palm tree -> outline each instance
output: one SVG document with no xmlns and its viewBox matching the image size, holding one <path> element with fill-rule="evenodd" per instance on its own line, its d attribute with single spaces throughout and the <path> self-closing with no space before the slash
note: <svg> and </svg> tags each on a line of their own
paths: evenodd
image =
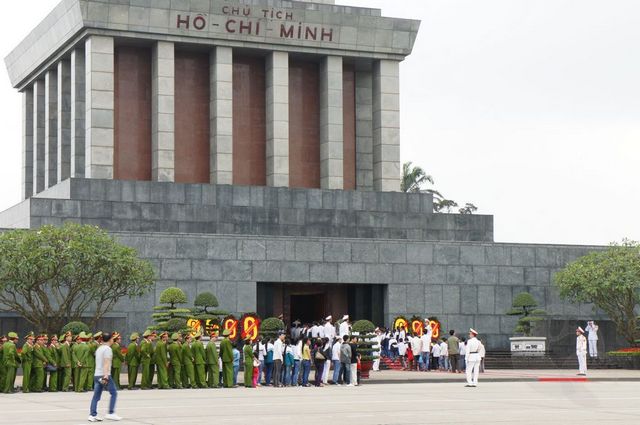
<svg viewBox="0 0 640 425">
<path fill-rule="evenodd" d="M 419 166 L 412 167 L 412 162 L 407 162 L 403 164 L 401 187 L 401 191 L 406 192 L 418 192 L 422 191 L 422 186 L 427 183 L 435 184 L 432 176 L 426 174 L 426 172 Z"/>
</svg>

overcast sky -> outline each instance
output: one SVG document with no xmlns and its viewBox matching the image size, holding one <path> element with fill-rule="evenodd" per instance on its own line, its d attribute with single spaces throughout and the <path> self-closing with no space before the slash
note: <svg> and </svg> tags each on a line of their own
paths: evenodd
<svg viewBox="0 0 640 425">
<path fill-rule="evenodd" d="M 472 202 L 480 208 L 479 213 L 494 215 L 495 241 L 502 242 L 588 244 L 604 244 L 626 237 L 640 241 L 640 53 L 640 1 L 632 0 L 337 0 L 338 4 L 383 8 L 383 15 L 419 19 L 423 22 L 412 54 L 401 66 L 401 157 L 425 168 L 435 178 L 436 188 L 459 203 Z M 20 201 L 21 99 L 11 87 L 4 66 L 0 70 L 0 112 L 2 127 L 0 166 L 0 211 Z M 20 0 L 1 3 L 3 24 L 0 28 L 0 53 L 4 58 L 55 5 L 59 0 Z"/>
</svg>

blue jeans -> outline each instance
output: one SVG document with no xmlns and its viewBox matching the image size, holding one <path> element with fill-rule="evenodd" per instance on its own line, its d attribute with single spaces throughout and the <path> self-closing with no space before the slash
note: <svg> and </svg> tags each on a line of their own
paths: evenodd
<svg viewBox="0 0 640 425">
<path fill-rule="evenodd" d="M 340 375 L 340 370 L 341 364 L 339 360 L 334 360 L 332 361 L 334 370 L 333 371 L 333 379 L 334 384 L 338 384 Z"/>
<path fill-rule="evenodd" d="M 308 381 L 311 368 L 311 364 L 310 360 L 303 360 L 302 363 L 302 385 L 308 385 Z"/>
<path fill-rule="evenodd" d="M 350 384 L 351 378 L 351 364 L 349 363 L 345 363 L 341 362 L 341 373 L 343 376 L 342 383 L 346 385 Z"/>
<path fill-rule="evenodd" d="M 283 385 L 288 386 L 292 385 L 292 374 L 291 376 L 292 369 L 292 365 L 285 365 L 284 368 Z"/>
<path fill-rule="evenodd" d="M 420 356 L 423 369 L 428 371 L 429 369 L 429 352 L 421 352 L 421 354 Z"/>
<path fill-rule="evenodd" d="M 260 384 L 261 384 L 262 375 L 265 365 L 264 360 L 261 360 L 258 369 L 258 376 L 257 383 Z"/>
<path fill-rule="evenodd" d="M 233 368 L 233 385 L 237 385 L 237 377 L 239 370 L 239 365 L 234 365 Z"/>
<path fill-rule="evenodd" d="M 104 389 L 103 385 L 100 382 L 101 376 L 94 376 L 94 389 L 93 396 L 90 407 L 90 416 L 97 416 L 97 405 L 101 398 L 102 393 Z M 110 393 L 109 414 L 115 413 L 115 406 L 117 398 L 117 390 L 114 382 L 112 378 L 110 378 L 107 385 L 107 389 Z"/>
<path fill-rule="evenodd" d="M 298 384 L 298 379 L 300 371 L 301 365 L 301 361 L 299 360 L 295 360 L 294 362 L 291 382 L 292 386 L 297 386 Z"/>
<path fill-rule="evenodd" d="M 265 384 L 267 385 L 271 385 L 273 369 L 273 363 L 265 363 Z"/>
</svg>

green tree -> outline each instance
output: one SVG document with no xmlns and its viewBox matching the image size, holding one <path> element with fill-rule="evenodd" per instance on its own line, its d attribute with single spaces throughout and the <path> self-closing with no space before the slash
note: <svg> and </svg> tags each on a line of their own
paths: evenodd
<svg viewBox="0 0 640 425">
<path fill-rule="evenodd" d="M 218 298 L 211 292 L 203 292 L 198 294 L 194 302 L 195 307 L 192 311 L 194 318 L 198 319 L 202 321 L 217 319 L 221 316 L 228 314 L 229 313 L 215 308 L 219 306 Z"/>
<path fill-rule="evenodd" d="M 152 317 L 156 324 L 153 329 L 164 331 L 175 331 L 177 320 L 172 319 L 177 319 L 181 321 L 182 326 L 179 330 L 188 330 L 187 321 L 190 317 L 191 310 L 187 308 L 180 308 L 176 305 L 187 303 L 187 297 L 183 290 L 177 287 L 168 287 L 161 293 L 159 301 L 161 305 L 155 306 Z"/>
<path fill-rule="evenodd" d="M 377 341 L 375 339 L 375 326 L 371 321 L 365 320 L 357 320 L 352 327 L 352 335 L 357 334 L 358 339 L 356 345 L 356 350 L 361 356 L 361 361 L 369 361 L 378 357 L 374 355 L 373 346 L 377 345 Z"/>
<path fill-rule="evenodd" d="M 442 193 L 434 188 L 426 187 L 427 184 L 435 185 L 434 180 L 432 176 L 426 173 L 424 169 L 418 166 L 413 166 L 412 162 L 407 162 L 402 165 L 401 188 L 402 192 L 412 193 L 421 192 L 428 193 L 433 196 L 433 206 L 434 212 L 443 212 L 450 213 L 454 208 L 458 207 L 458 203 L 443 196 Z M 478 209 L 473 203 L 466 203 L 464 207 L 458 211 L 462 214 L 472 214 Z"/>
<path fill-rule="evenodd" d="M 52 333 L 58 332 L 66 322 L 84 319 L 92 327 L 122 298 L 138 297 L 150 291 L 154 281 L 153 269 L 148 261 L 139 259 L 135 250 L 119 243 L 98 227 L 68 223 L 60 227 L 44 226 L 37 230 L 11 230 L 0 235 L 0 309 L 18 313 L 36 328 Z"/>
<path fill-rule="evenodd" d="M 285 325 L 283 321 L 278 318 L 274 317 L 270 317 L 262 321 L 260 325 L 260 334 L 265 338 L 275 338 L 279 332 L 285 332 Z"/>
<path fill-rule="evenodd" d="M 544 310 L 536 308 L 538 305 L 534 297 L 530 293 L 524 292 L 517 295 L 513 301 L 511 310 L 506 313 L 508 315 L 520 316 L 517 324 L 515 330 L 516 333 L 521 333 L 525 336 L 530 336 L 535 323 L 543 320 L 546 313 Z"/>
<path fill-rule="evenodd" d="M 630 344 L 635 345 L 640 335 L 636 313 L 640 298 L 640 243 L 626 239 L 619 243 L 612 243 L 606 250 L 592 252 L 572 262 L 556 274 L 554 280 L 560 291 L 561 297 L 576 302 L 583 302 L 592 303 L 607 314 L 616 326 L 617 332 L 627 340 Z"/>
</svg>

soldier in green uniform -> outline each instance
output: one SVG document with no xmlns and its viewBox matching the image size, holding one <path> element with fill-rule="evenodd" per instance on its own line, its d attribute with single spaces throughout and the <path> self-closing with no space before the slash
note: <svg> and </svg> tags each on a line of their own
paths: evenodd
<svg viewBox="0 0 640 425">
<path fill-rule="evenodd" d="M 169 364 L 167 354 L 167 349 L 168 333 L 164 331 L 160 336 L 161 340 L 157 344 L 155 348 L 155 362 L 157 369 L 157 373 L 158 389 L 169 389 L 168 380 L 168 368 Z"/>
<path fill-rule="evenodd" d="M 138 344 L 139 335 L 136 331 L 130 335 L 130 343 L 127 348 L 127 352 L 125 360 L 127 365 L 128 377 L 128 389 L 133 390 L 135 386 L 137 378 L 138 373 L 138 369 L 140 362 L 140 350 Z"/>
<path fill-rule="evenodd" d="M 32 364 L 33 376 L 31 382 L 31 392 L 41 392 L 44 390 L 45 380 L 45 371 L 44 369 L 48 362 L 48 359 L 45 353 L 46 349 L 45 344 L 46 335 L 43 334 L 39 335 L 33 348 L 33 357 Z"/>
<path fill-rule="evenodd" d="M 210 334 L 210 339 L 205 349 L 206 364 L 207 372 L 207 384 L 209 388 L 219 388 L 219 358 L 216 344 L 217 332 L 213 331 Z"/>
<path fill-rule="evenodd" d="M 57 335 L 51 335 L 49 346 L 45 349 L 45 354 L 48 360 L 48 364 L 54 367 L 56 369 L 50 371 L 48 391 L 51 392 L 58 392 L 58 366 L 59 358 L 58 347 L 59 347 Z"/>
<path fill-rule="evenodd" d="M 154 353 L 153 340 L 155 337 L 155 333 L 147 329 L 143 334 L 143 340 L 140 346 L 140 362 L 142 367 L 141 388 L 143 390 L 151 388 L 153 379 L 151 370 L 152 366 Z"/>
<path fill-rule="evenodd" d="M 122 364 L 125 360 L 124 356 L 122 352 L 121 345 L 122 337 L 118 332 L 114 332 L 112 338 L 114 342 L 113 343 L 111 348 L 113 353 L 111 375 L 117 390 L 121 389 L 120 388 L 120 377 Z"/>
<path fill-rule="evenodd" d="M 230 333 L 229 329 L 224 329 L 223 334 L 224 338 L 220 345 L 220 356 L 222 360 L 223 378 L 223 383 L 226 388 L 230 388 L 233 387 L 233 345 L 229 337 Z"/>
<path fill-rule="evenodd" d="M 181 335 L 178 333 L 173 333 L 171 337 L 172 343 L 168 347 L 168 352 L 170 359 L 170 368 L 169 383 L 172 388 L 177 389 L 182 389 L 182 352 Z"/>
<path fill-rule="evenodd" d="M 26 341 L 22 348 L 21 353 L 21 360 L 23 372 L 22 389 L 23 392 L 26 393 L 30 392 L 32 370 L 33 354 L 34 342 L 35 336 L 33 332 L 31 332 L 24 337 Z"/>
<path fill-rule="evenodd" d="M 191 333 L 187 333 L 185 337 L 186 341 L 182 346 L 182 358 L 183 362 L 182 367 L 183 367 L 182 374 L 182 383 L 184 388 L 195 388 L 195 381 L 194 360 L 193 351 L 191 346 L 193 338 Z"/>
<path fill-rule="evenodd" d="M 89 335 L 89 341 L 86 343 L 89 349 L 89 353 L 87 357 L 88 370 L 86 378 L 85 385 L 86 390 L 91 391 L 93 390 L 95 367 L 95 354 L 97 349 L 102 342 L 102 333 L 103 332 L 99 331 L 92 335 L 94 336 Z"/>
<path fill-rule="evenodd" d="M 195 336 L 195 341 L 192 345 L 192 349 L 194 358 L 195 374 L 195 383 L 198 388 L 206 388 L 205 361 L 205 353 L 204 346 L 201 340 L 201 334 L 199 331 Z"/>
<path fill-rule="evenodd" d="M 81 332 L 78 336 L 75 343 L 71 349 L 72 361 L 76 371 L 74 378 L 74 388 L 75 392 L 86 392 L 86 385 L 87 375 L 89 371 L 88 364 L 89 348 L 86 341 L 89 337 L 85 332 Z"/>
<path fill-rule="evenodd" d="M 2 335 L 1 337 L 0 335 L 0 387 L 3 387 L 4 385 L 6 370 L 5 362 L 3 357 L 4 345 L 7 341 L 8 340 L 6 336 Z"/>
<path fill-rule="evenodd" d="M 20 362 L 20 358 L 17 351 L 16 344 L 18 340 L 18 335 L 14 332 L 8 332 L 8 341 L 4 343 L 2 352 L 5 371 L 4 381 L 2 383 L 2 391 L 6 394 L 15 392 L 14 386 L 17 368 Z"/>
<path fill-rule="evenodd" d="M 72 335 L 70 331 L 60 336 L 61 343 L 58 350 L 59 356 L 59 374 L 58 378 L 59 384 L 59 390 L 66 392 L 69 390 L 69 386 L 71 382 L 72 370 L 71 341 Z"/>
<path fill-rule="evenodd" d="M 245 339 L 245 343 L 243 349 L 243 358 L 244 368 L 243 383 L 246 388 L 253 388 L 253 364 L 254 356 L 253 349 L 251 345 L 251 340 L 249 337 Z"/>
</svg>

